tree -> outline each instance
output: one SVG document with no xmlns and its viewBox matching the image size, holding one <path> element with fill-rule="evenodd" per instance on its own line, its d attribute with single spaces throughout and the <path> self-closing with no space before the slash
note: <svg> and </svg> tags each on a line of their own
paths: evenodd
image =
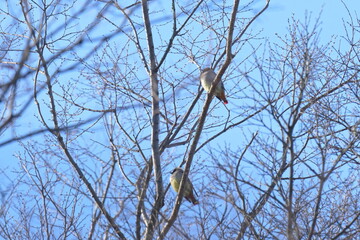
<svg viewBox="0 0 360 240">
<path fill-rule="evenodd" d="M 344 23 L 346 43 L 336 45 L 336 38 L 325 45 L 320 41 L 319 20 L 308 17 L 302 22 L 294 18 L 289 22 L 289 33 L 274 43 L 258 41 L 259 34 L 251 31 L 253 22 L 267 10 L 270 1 L 263 1 L 261 8 L 253 2 L 191 2 L 175 1 L 161 3 L 143 0 L 124 4 L 116 1 L 87 2 L 82 5 L 75 1 L 21 1 L 19 5 L 9 2 L 1 11 L 6 16 L 1 23 L 3 41 L 1 66 L 6 77 L 1 85 L 2 116 L 0 130 L 7 138 L 0 141 L 0 148 L 17 141 L 22 150 L 16 152 L 20 167 L 15 174 L 1 173 L 12 182 L 2 203 L 0 214 L 0 236 L 7 239 L 49 239 L 58 238 L 81 239 L 251 239 L 348 239 L 360 236 L 358 134 L 358 82 L 359 60 L 358 23 L 349 12 L 350 24 Z M 184 170 L 183 178 L 190 177 L 198 193 L 200 204 L 196 206 L 183 202 L 183 185 L 177 195 L 169 187 L 170 170 L 181 165 Z M 213 87 L 223 78 L 229 97 L 229 108 L 212 97 L 214 88 L 207 95 L 199 86 L 200 69 L 209 66 L 218 72 Z M 31 122 L 31 130 L 21 127 Z"/>
</svg>

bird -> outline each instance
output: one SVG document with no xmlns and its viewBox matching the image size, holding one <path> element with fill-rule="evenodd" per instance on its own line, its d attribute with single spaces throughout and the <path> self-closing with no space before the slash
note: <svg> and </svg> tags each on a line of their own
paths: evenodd
<svg viewBox="0 0 360 240">
<path fill-rule="evenodd" d="M 210 68 L 206 68 L 202 70 L 200 77 L 201 84 L 204 89 L 208 92 L 210 92 L 211 87 L 212 83 L 216 76 L 216 73 Z M 228 102 L 225 95 L 225 90 L 223 82 L 220 79 L 220 81 L 217 85 L 214 94 L 217 98 L 225 104 L 229 103 Z"/>
<path fill-rule="evenodd" d="M 170 177 L 170 182 L 173 189 L 177 192 L 179 191 L 180 183 L 184 171 L 180 168 L 176 168 L 170 173 L 172 174 Z M 193 186 L 188 177 L 185 181 L 185 186 L 184 195 L 185 199 L 192 203 L 195 205 L 199 204 L 198 200 L 196 199 L 194 195 L 194 191 Z"/>
</svg>

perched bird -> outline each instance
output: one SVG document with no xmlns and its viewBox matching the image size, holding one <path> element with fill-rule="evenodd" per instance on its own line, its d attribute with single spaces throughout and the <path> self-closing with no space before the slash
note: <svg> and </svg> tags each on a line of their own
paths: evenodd
<svg viewBox="0 0 360 240">
<path fill-rule="evenodd" d="M 204 89 L 208 92 L 210 92 L 210 90 L 212 83 L 216 76 L 216 73 L 210 68 L 206 68 L 202 70 L 200 77 L 201 84 Z M 228 102 L 225 95 L 225 90 L 223 82 L 220 79 L 220 81 L 217 85 L 214 94 L 219 100 L 224 102 L 224 104 L 227 104 Z"/>
<path fill-rule="evenodd" d="M 180 182 L 184 171 L 180 168 L 176 168 L 171 172 L 170 181 L 171 185 L 176 192 L 179 192 Z M 193 186 L 188 177 L 185 182 L 185 186 L 184 195 L 185 199 L 191 202 L 195 205 L 199 203 L 197 199 L 195 198 L 193 190 Z"/>
</svg>

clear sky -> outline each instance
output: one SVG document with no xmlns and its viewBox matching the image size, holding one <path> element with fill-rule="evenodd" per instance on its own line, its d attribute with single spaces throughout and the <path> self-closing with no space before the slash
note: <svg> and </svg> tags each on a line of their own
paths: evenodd
<svg viewBox="0 0 360 240">
<path fill-rule="evenodd" d="M 289 0 L 285 1 L 271 1 L 269 8 L 260 18 L 260 20 L 256 22 L 264 27 L 264 35 L 270 38 L 274 37 L 274 33 L 282 34 L 286 33 L 287 24 L 287 20 L 293 16 L 298 19 L 303 20 L 305 19 L 305 14 L 311 14 L 314 20 L 319 16 L 320 16 L 322 32 L 321 35 L 321 39 L 326 39 L 334 35 L 339 35 L 344 33 L 343 24 L 343 19 L 348 20 L 348 13 L 342 1 L 336 0 L 305 0 L 301 1 L 295 0 Z M 346 4 L 351 14 L 360 10 L 360 1 L 344 1 Z"/>
<path fill-rule="evenodd" d="M 288 20 L 293 17 L 303 22 L 307 16 L 311 16 L 311 24 L 320 17 L 320 25 L 319 29 L 321 29 L 320 40 L 326 43 L 333 37 L 344 35 L 343 21 L 348 21 L 350 18 L 349 14 L 354 16 L 356 11 L 360 11 L 360 0 L 344 1 L 348 8 L 345 7 L 344 3 L 338 0 L 271 0 L 270 6 L 254 23 L 249 30 L 255 32 L 260 32 L 258 43 L 263 43 L 265 38 L 271 42 L 278 41 L 277 35 L 282 36 L 288 34 Z M 25 154 L 21 144 L 15 142 L 4 147 L 0 147 L 0 193 L 8 187 L 12 179 L 4 179 L 3 173 L 10 177 L 14 177 L 13 169 L 22 168 L 16 156 L 19 154 Z M 37 112 L 35 108 L 35 104 L 31 104 L 33 108 L 26 111 L 21 120 L 16 123 L 20 126 L 17 130 L 17 134 L 22 135 L 21 130 L 24 134 L 31 130 L 36 130 L 41 126 L 36 116 Z M 234 116 L 241 110 L 235 109 L 236 105 L 244 104 L 240 101 L 236 102 L 236 96 L 229 96 L 229 109 Z M 233 134 L 238 134 L 238 131 L 229 131 L 217 139 L 220 141 L 232 139 Z M 265 5 L 265 0 L 254 0 L 256 7 L 253 11 L 254 15 Z M 7 129 L 5 133 L 0 136 L 0 143 L 6 140 L 13 135 L 11 129 Z M 172 161 L 168 166 L 173 167 L 178 165 L 180 160 Z M 99 138 L 106 137 L 106 134 L 101 132 L 92 138 Z M 163 171 L 164 179 L 168 179 L 169 171 Z M 155 7 L 160 1 L 153 1 L 150 5 L 150 10 L 152 5 Z M 96 34 L 104 34 L 105 30 L 101 29 Z M 37 139 L 44 139 L 42 135 L 38 135 Z M 219 111 L 226 111 L 221 105 Z M 32 139 L 24 139 L 24 144 Z M 168 58 L 168 62 L 177 60 Z M 201 181 L 192 176 L 194 181 Z M 234 141 L 228 144 L 239 144 Z M 95 153 L 97 149 L 90 149 Z M 222 114 L 221 112 L 217 112 L 213 114 Z M 79 0 L 76 4 L 82 4 Z M 66 80 L 72 81 L 72 77 Z M 251 129 L 253 134 L 256 130 Z M 204 93 L 202 100 L 206 97 Z M 66 79 L 63 74 L 62 79 Z M 203 159 L 195 159 L 198 161 Z M 335 40 L 340 40 L 340 37 Z"/>
<path fill-rule="evenodd" d="M 255 23 L 252 28 L 258 30 L 263 29 L 261 36 L 271 40 L 277 34 L 284 35 L 287 31 L 287 20 L 293 16 L 298 19 L 303 20 L 305 19 L 305 14 L 311 14 L 314 21 L 319 15 L 321 19 L 321 27 L 322 31 L 320 40 L 328 40 L 331 36 L 344 34 L 343 23 L 343 19 L 349 20 L 349 18 L 347 10 L 342 2 L 338 0 L 294 0 L 276 1 L 272 0 L 268 9 Z M 0 148 L 0 169 L 8 168 L 9 170 L 13 167 L 18 165 L 18 161 L 14 156 L 22 148 L 16 143 Z M 346 4 L 351 14 L 353 14 L 360 9 L 360 1 L 356 0 L 351 1 L 344 1 Z M 259 7 L 264 5 L 265 0 L 257 1 Z M 1 140 L 7 139 L 8 134 L 3 134 Z M 31 128 L 32 126 L 28 124 L 28 119 L 26 119 L 26 128 Z M 0 187 L 4 188 L 4 182 L 2 178 Z M 32 113 L 27 117 L 33 117 Z M 257 12 L 256 8 L 253 12 Z"/>
</svg>

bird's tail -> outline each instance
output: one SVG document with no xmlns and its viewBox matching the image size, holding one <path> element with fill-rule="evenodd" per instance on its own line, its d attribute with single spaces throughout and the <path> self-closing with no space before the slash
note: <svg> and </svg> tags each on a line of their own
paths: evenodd
<svg viewBox="0 0 360 240">
<path fill-rule="evenodd" d="M 225 95 L 225 91 L 221 91 L 219 95 L 217 96 L 216 96 L 219 100 L 224 102 L 224 104 L 228 104 L 228 102 Z"/>
<path fill-rule="evenodd" d="M 193 193 L 192 192 L 187 196 L 185 197 L 188 201 L 193 203 L 193 205 L 195 205 L 199 204 L 199 202 L 195 197 Z"/>
</svg>

